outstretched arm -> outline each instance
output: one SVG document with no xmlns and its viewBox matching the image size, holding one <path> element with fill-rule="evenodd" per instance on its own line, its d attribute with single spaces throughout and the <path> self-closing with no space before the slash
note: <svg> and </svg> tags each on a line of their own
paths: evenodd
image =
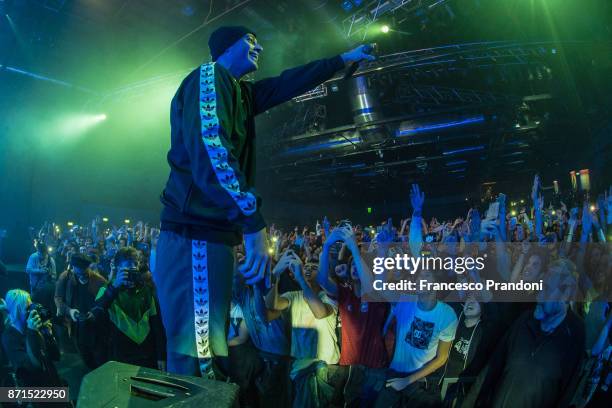
<svg viewBox="0 0 612 408">
<path fill-rule="evenodd" d="M 303 292 L 303 296 L 311 311 L 316 319 L 322 319 L 332 314 L 333 310 L 332 306 L 322 301 L 306 280 L 304 276 L 304 270 L 303 266 L 295 254 L 291 263 L 291 269 L 296 280 L 300 286 Z"/>
<path fill-rule="evenodd" d="M 373 61 L 374 57 L 366 52 L 365 46 L 362 45 L 350 51 L 334 57 L 314 61 L 307 64 L 283 71 L 279 76 L 264 79 L 251 84 L 254 102 L 254 113 L 259 114 L 294 97 L 298 96 L 314 88 L 318 85 L 329 79 L 338 71 L 344 68 L 347 63 L 354 62 L 358 62 L 365 59 Z"/>
<path fill-rule="evenodd" d="M 288 270 L 292 251 L 286 251 L 281 257 L 272 272 L 272 286 L 265 298 L 266 309 L 273 311 L 281 311 L 287 309 L 290 303 L 286 298 L 279 296 L 278 291 L 278 284 L 280 280 L 280 276 L 287 268 Z M 268 313 L 268 320 L 274 319 Z M 280 315 L 276 315 L 277 318 Z"/>
<path fill-rule="evenodd" d="M 422 218 L 422 211 L 424 200 L 424 193 L 422 192 L 417 184 L 413 184 L 410 195 L 410 199 L 413 209 L 413 213 L 410 227 L 409 238 L 409 244 L 413 257 L 420 256 L 423 239 L 421 226 Z"/>
<path fill-rule="evenodd" d="M 324 244 L 320 257 L 319 270 L 317 276 L 317 281 L 328 294 L 333 297 L 338 297 L 338 292 L 337 285 L 334 279 L 329 274 L 330 263 L 329 262 L 329 254 L 331 246 L 337 242 L 345 240 L 341 228 L 335 228 L 328 236 Z"/>
<path fill-rule="evenodd" d="M 535 234 L 536 237 L 540 242 L 543 238 L 543 217 L 542 213 L 543 209 L 543 198 L 540 194 L 541 182 L 539 175 L 535 175 L 534 182 L 532 190 L 532 197 L 534 208 Z"/>
</svg>

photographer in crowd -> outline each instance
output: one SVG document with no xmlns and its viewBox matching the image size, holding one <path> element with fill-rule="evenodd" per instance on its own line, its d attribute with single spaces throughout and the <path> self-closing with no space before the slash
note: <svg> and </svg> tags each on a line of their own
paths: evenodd
<svg viewBox="0 0 612 408">
<path fill-rule="evenodd" d="M 8 315 L 8 323 L 2 334 L 2 344 L 8 358 L 17 376 L 18 385 L 24 387 L 52 387 L 63 386 L 56 368 L 54 362 L 59 360 L 60 354 L 52 331 L 51 316 L 49 312 L 40 305 L 33 303 L 28 292 L 18 289 L 14 289 L 7 292 L 5 299 L 5 305 Z"/>
<path fill-rule="evenodd" d="M 154 285 L 149 271 L 142 259 L 142 255 L 135 248 L 127 246 L 119 249 L 113 258 L 116 272 L 112 282 L 101 288 L 97 295 L 95 303 L 87 316 L 88 320 L 93 322 L 97 330 L 103 330 L 107 335 L 106 347 L 109 359 L 126 363 L 165 370 L 166 353 L 164 332 L 159 313 L 159 309 Z"/>
<path fill-rule="evenodd" d="M 86 314 L 94 305 L 97 292 L 108 282 L 101 275 L 90 269 L 92 260 L 82 253 L 75 253 L 70 258 L 70 268 L 61 274 L 56 284 L 55 293 L 55 300 L 58 316 L 63 317 L 71 338 L 76 341 L 77 348 L 85 364 L 91 369 L 95 368 L 104 362 L 104 357 L 100 349 L 96 347 L 97 337 L 92 327 L 87 327 L 91 324 L 85 320 Z"/>
</svg>

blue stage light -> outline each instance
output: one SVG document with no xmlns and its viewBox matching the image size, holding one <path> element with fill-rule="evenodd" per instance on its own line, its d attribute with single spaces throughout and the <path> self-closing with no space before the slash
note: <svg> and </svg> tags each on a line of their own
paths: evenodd
<svg viewBox="0 0 612 408">
<path fill-rule="evenodd" d="M 480 145 L 478 146 L 473 146 L 454 150 L 446 151 L 442 153 L 444 156 L 457 154 L 467 152 L 484 150 L 485 146 L 484 145 Z"/>
<path fill-rule="evenodd" d="M 484 121 L 484 116 L 480 115 L 480 116 L 469 118 L 462 120 L 444 123 L 425 125 L 414 128 L 404 129 L 398 129 L 395 136 L 398 137 L 405 136 L 428 131 L 454 127 L 461 126 L 468 124 L 482 122 Z"/>
</svg>

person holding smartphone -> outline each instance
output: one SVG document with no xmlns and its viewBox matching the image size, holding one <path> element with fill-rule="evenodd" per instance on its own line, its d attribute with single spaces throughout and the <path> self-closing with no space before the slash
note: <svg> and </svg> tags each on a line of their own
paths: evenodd
<svg viewBox="0 0 612 408">
<path fill-rule="evenodd" d="M 290 318 L 291 326 L 291 357 L 294 358 L 291 377 L 294 385 L 294 397 L 293 406 L 305 407 L 316 406 L 327 406 L 338 394 L 338 385 L 330 379 L 338 379 L 338 363 L 340 356 L 336 329 L 338 309 L 336 304 L 319 285 L 317 280 L 318 266 L 315 262 L 303 264 L 295 252 L 287 250 L 274 268 L 272 287 L 266 297 L 266 307 L 280 317 L 284 310 Z M 301 289 L 279 294 L 278 286 L 279 276 L 289 270 Z"/>
</svg>

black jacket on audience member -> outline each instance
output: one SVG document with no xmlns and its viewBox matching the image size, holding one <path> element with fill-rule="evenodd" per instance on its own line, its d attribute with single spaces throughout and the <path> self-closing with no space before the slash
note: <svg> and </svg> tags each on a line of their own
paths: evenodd
<svg viewBox="0 0 612 408">
<path fill-rule="evenodd" d="M 462 407 L 511 407 L 530 408 L 565 407 L 571 402 L 575 388 L 579 365 L 584 353 L 585 332 L 581 319 L 569 309 L 566 318 L 549 336 L 541 331 L 539 321 L 534 318 L 532 312 L 526 312 L 516 321 L 492 355 L 488 365 L 480 374 L 476 384 L 472 388 Z"/>
<path fill-rule="evenodd" d="M 13 326 L 8 324 L 2 334 L 2 344 L 13 369 L 16 373 L 19 386 L 24 387 L 42 386 L 46 387 L 61 386 L 62 384 L 53 361 L 59 361 L 60 355 L 59 350 L 53 336 L 49 335 L 44 336 L 40 333 L 29 329 L 25 329 L 25 333 L 21 333 Z M 41 367 L 38 367 L 33 364 L 28 354 L 28 346 L 36 358 L 41 363 Z"/>
<path fill-rule="evenodd" d="M 505 324 L 498 319 L 500 312 L 499 304 L 495 303 L 481 303 L 481 320 L 475 328 L 469 345 L 466 363 L 464 369 L 458 377 L 463 378 L 476 377 L 486 365 L 495 349 L 498 340 L 504 333 Z M 459 325 L 464 325 L 465 317 L 463 314 L 461 304 L 453 304 L 453 308 L 459 317 Z M 453 342 L 453 348 L 455 342 L 459 340 L 456 336 Z M 444 376 L 448 376 L 447 372 Z"/>
<path fill-rule="evenodd" d="M 95 305 L 91 311 L 95 318 L 98 333 L 106 333 L 107 359 L 152 368 L 157 368 L 157 361 L 166 361 L 166 349 L 165 334 L 161 319 L 158 302 L 153 288 L 145 294 L 153 294 L 152 307 L 156 312 L 148 317 L 149 332 L 144 340 L 140 344 L 134 341 L 118 328 L 109 315 L 109 311 L 121 292 L 128 289 L 115 289 L 112 284 L 108 284 L 103 294 L 97 298 Z M 130 294 L 134 298 L 142 295 L 134 292 Z M 142 313 L 137 319 L 142 319 Z M 125 314 L 122 318 L 128 318 Z"/>
</svg>

